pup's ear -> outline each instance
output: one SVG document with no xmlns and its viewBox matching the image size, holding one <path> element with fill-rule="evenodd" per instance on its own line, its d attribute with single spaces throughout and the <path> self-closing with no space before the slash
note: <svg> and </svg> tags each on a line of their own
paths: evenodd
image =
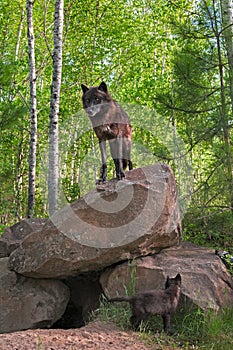
<svg viewBox="0 0 233 350">
<path fill-rule="evenodd" d="M 86 86 L 82 84 L 81 83 L 81 87 L 84 94 L 90 89 Z"/>
<path fill-rule="evenodd" d="M 98 88 L 98 90 L 100 90 L 106 93 L 107 93 L 107 86 L 105 82 L 104 81 L 102 82 L 101 83 Z"/>
</svg>

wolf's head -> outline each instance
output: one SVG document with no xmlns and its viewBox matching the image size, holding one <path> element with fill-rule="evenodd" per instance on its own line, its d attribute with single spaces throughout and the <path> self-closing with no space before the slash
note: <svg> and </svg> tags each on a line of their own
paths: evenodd
<svg viewBox="0 0 233 350">
<path fill-rule="evenodd" d="M 108 103 L 112 101 L 112 99 L 109 93 L 108 94 L 107 86 L 105 82 L 103 82 L 97 87 L 92 87 L 88 88 L 88 87 L 82 84 L 81 83 L 81 87 L 83 92 L 82 100 L 84 109 L 89 116 L 89 117 L 93 117 L 98 114 L 101 110 L 104 104 L 106 105 Z"/>
<path fill-rule="evenodd" d="M 175 278 L 170 278 L 168 275 L 167 278 L 165 285 L 165 289 L 166 289 L 172 286 L 172 285 L 175 286 L 181 287 L 181 275 L 179 274 L 177 274 Z"/>
</svg>

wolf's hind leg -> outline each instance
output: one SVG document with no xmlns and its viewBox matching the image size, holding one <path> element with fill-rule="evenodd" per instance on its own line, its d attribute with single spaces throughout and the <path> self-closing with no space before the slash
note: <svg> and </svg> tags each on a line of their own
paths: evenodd
<svg viewBox="0 0 233 350">
<path fill-rule="evenodd" d="M 123 167 L 122 148 L 122 137 L 118 137 L 120 138 L 117 138 L 109 140 L 111 155 L 113 159 L 115 164 L 116 176 L 118 180 L 124 179 L 125 175 L 123 171 Z"/>
<path fill-rule="evenodd" d="M 133 168 L 132 161 L 130 160 L 129 159 L 128 164 L 129 170 L 132 170 Z"/>
<path fill-rule="evenodd" d="M 130 171 L 131 169 L 132 171 L 133 167 L 131 159 L 131 148 L 132 144 L 131 139 L 124 137 L 123 138 L 123 168 L 124 170 L 127 166 L 127 164 Z"/>
</svg>

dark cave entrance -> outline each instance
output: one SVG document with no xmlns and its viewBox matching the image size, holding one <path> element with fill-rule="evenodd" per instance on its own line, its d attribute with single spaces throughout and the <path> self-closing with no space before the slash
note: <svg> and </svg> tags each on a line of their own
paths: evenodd
<svg viewBox="0 0 233 350">
<path fill-rule="evenodd" d="M 103 292 L 103 291 L 99 282 L 99 273 L 94 272 L 90 273 L 84 274 L 69 278 L 62 281 L 70 288 L 70 299 L 68 303 L 65 311 L 61 318 L 53 324 L 52 328 L 70 329 L 71 328 L 79 328 L 83 326 L 88 322 L 93 311 L 98 309 L 100 302 L 100 298 Z"/>
</svg>

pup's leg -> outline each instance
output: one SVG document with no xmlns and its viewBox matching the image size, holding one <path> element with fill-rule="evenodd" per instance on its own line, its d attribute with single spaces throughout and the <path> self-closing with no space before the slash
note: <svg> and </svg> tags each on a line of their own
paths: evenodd
<svg viewBox="0 0 233 350">
<path fill-rule="evenodd" d="M 149 316 L 148 314 L 144 313 L 138 312 L 134 310 L 132 313 L 132 315 L 130 319 L 130 320 L 133 330 L 137 330 L 136 331 L 140 329 L 140 326 L 142 322 L 146 322 Z"/>
<path fill-rule="evenodd" d="M 164 331 L 168 334 L 170 334 L 170 315 L 169 313 L 167 314 L 162 315 L 163 321 Z"/>
</svg>

